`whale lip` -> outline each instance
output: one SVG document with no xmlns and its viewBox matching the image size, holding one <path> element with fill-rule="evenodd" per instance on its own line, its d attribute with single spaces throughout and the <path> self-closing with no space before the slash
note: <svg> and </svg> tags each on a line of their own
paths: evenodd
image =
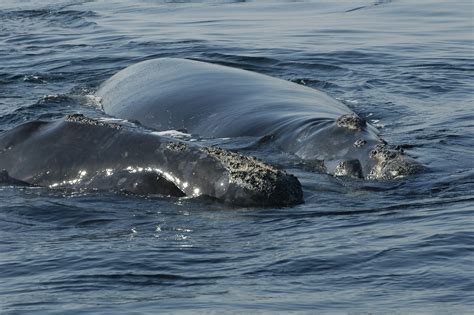
<svg viewBox="0 0 474 315">
<path fill-rule="evenodd" d="M 403 150 L 398 147 L 394 148 L 390 148 L 386 143 L 380 143 L 370 153 L 370 158 L 374 160 L 375 164 L 367 176 L 367 179 L 383 180 L 387 180 L 404 177 L 408 175 L 412 175 L 420 172 L 423 168 L 423 166 L 412 158 L 404 154 Z"/>
</svg>

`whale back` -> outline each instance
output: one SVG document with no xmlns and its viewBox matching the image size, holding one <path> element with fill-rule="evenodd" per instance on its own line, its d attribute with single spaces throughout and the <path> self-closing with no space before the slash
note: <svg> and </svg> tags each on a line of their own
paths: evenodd
<svg viewBox="0 0 474 315">
<path fill-rule="evenodd" d="M 195 196 L 206 195 L 236 205 L 288 205 L 302 202 L 301 185 L 295 177 L 279 170 L 258 160 L 216 148 L 206 148 L 177 141 L 142 130 L 133 129 L 123 125 L 93 119 L 80 115 L 69 115 L 65 119 L 49 122 L 30 122 L 0 134 L 0 170 L 4 170 L 3 177 L 10 181 L 15 180 L 34 185 L 56 188 L 72 188 L 125 190 L 142 194 L 155 194 L 179 196 Z"/>
<path fill-rule="evenodd" d="M 322 92 L 284 80 L 244 70 L 185 59 L 162 58 L 142 62 L 128 67 L 114 75 L 99 88 L 97 95 L 101 97 L 104 110 L 107 114 L 124 119 L 135 120 L 148 127 L 159 130 L 184 129 L 191 133 L 209 137 L 262 136 L 272 133 L 291 120 L 297 121 L 311 119 L 337 119 L 340 115 L 352 113 L 349 108 Z"/>
</svg>

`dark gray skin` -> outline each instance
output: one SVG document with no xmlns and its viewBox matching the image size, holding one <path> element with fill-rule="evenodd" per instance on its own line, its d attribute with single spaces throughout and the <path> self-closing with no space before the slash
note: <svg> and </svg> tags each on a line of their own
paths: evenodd
<svg viewBox="0 0 474 315">
<path fill-rule="evenodd" d="M 377 129 L 359 117 L 343 104 L 320 91 L 290 82 L 244 70 L 184 59 L 163 58 L 142 62 L 126 68 L 113 76 L 103 84 L 97 92 L 106 113 L 119 118 L 138 121 L 143 125 L 156 130 L 184 129 L 190 133 L 206 137 L 236 137 L 247 136 L 266 137 L 282 151 L 291 153 L 306 161 L 316 161 L 322 170 L 334 175 L 373 179 L 388 179 L 414 173 L 420 169 L 419 165 L 400 150 L 391 148 L 379 137 Z"/>
<path fill-rule="evenodd" d="M 303 203 L 301 185 L 296 178 L 256 159 L 244 156 L 217 148 L 205 148 L 172 140 L 139 129 L 93 119 L 80 115 L 71 115 L 63 119 L 51 122 L 37 121 L 24 124 L 0 134 L 0 162 L 1 178 L 12 183 L 23 183 L 54 188 L 67 188 L 97 190 L 120 190 L 145 195 L 154 194 L 176 196 L 193 196 L 206 195 L 234 205 L 249 206 L 282 206 Z"/>
</svg>

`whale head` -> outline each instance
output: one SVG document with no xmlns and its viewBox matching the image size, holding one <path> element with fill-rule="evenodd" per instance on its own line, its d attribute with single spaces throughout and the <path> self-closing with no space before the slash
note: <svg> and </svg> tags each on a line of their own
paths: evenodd
<svg viewBox="0 0 474 315">
<path fill-rule="evenodd" d="M 295 131 L 285 130 L 278 135 L 278 145 L 287 151 L 292 152 L 299 158 L 304 160 L 308 165 L 317 160 L 315 171 L 322 171 L 332 175 L 337 176 L 374 180 L 385 180 L 399 178 L 419 172 L 423 167 L 416 161 L 407 155 L 398 147 L 391 146 L 379 136 L 379 130 L 355 114 L 345 114 L 335 119 L 331 118 L 321 119 L 309 119 L 301 123 Z"/>
</svg>

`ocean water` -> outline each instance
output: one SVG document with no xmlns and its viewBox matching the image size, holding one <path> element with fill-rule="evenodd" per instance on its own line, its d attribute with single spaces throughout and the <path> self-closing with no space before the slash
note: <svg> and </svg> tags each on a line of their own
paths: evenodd
<svg viewBox="0 0 474 315">
<path fill-rule="evenodd" d="M 41 0 L 1 0 L 0 5 L 0 130 L 6 130 L 29 120 L 55 118 L 78 112 L 97 117 L 103 116 L 93 95 L 100 83 L 129 64 L 164 56 L 196 59 L 255 71 L 323 90 L 378 126 L 387 142 L 400 145 L 427 168 L 422 174 L 388 182 L 339 179 L 288 166 L 303 184 L 305 204 L 286 208 L 235 208 L 203 200 L 151 198 L 115 194 L 0 186 L 0 314 L 99 313 L 104 314 L 174 312 L 301 312 L 354 313 L 366 312 L 397 313 L 471 313 L 474 306 L 474 9 L 473 1 L 388 1 L 279 1 Z M 285 167 L 282 157 L 257 149 L 245 152 Z M 221 144 L 228 147 L 238 146 L 239 138 Z"/>
</svg>

